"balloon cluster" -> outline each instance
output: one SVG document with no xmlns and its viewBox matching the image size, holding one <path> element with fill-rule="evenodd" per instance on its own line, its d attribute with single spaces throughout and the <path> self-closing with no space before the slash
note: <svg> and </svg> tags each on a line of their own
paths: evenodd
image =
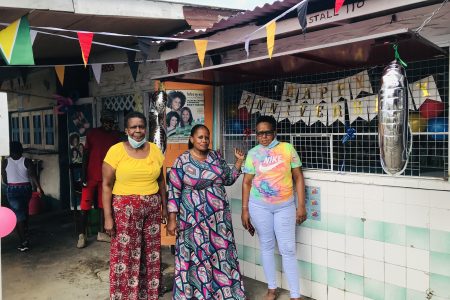
<svg viewBox="0 0 450 300">
<path fill-rule="evenodd" d="M 427 98 L 422 104 L 419 109 L 419 112 L 411 112 L 409 116 L 409 121 L 411 128 L 413 132 L 447 132 L 448 126 L 448 122 L 447 118 L 440 116 L 443 114 L 445 106 L 443 102 L 442 102 Z M 434 134 L 430 136 L 434 140 L 445 140 L 448 135 L 440 134 Z"/>
<path fill-rule="evenodd" d="M 244 134 L 245 128 L 245 124 L 250 118 L 250 114 L 247 109 L 246 107 L 238 108 L 234 105 L 231 105 L 228 112 L 228 118 L 230 118 L 226 120 L 226 128 L 227 132 L 234 134 Z"/>
</svg>

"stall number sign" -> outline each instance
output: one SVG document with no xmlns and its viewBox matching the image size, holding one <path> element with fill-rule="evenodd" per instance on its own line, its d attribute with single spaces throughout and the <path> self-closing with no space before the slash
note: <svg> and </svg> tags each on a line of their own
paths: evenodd
<svg viewBox="0 0 450 300">
<path fill-rule="evenodd" d="M 0 92 L 0 129 L 1 127 L 0 134 L 0 141 L 2 141 L 0 144 L 0 156 L 8 156 L 9 154 L 9 125 L 7 97 L 7 93 Z"/>
</svg>

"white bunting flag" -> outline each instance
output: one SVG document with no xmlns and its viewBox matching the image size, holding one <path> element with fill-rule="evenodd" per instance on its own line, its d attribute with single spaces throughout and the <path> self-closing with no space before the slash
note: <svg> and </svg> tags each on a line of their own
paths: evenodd
<svg viewBox="0 0 450 300">
<path fill-rule="evenodd" d="M 347 77 L 343 79 L 337 80 L 329 83 L 327 87 L 331 88 L 331 93 L 333 101 L 336 102 L 340 100 L 342 98 L 346 99 L 350 99 L 350 89 Z"/>
<path fill-rule="evenodd" d="M 343 124 L 345 124 L 345 101 L 337 101 L 339 102 L 335 102 L 328 105 L 328 125 L 332 125 L 336 120 L 340 121 Z"/>
<path fill-rule="evenodd" d="M 368 111 L 368 120 L 369 122 L 373 120 L 378 114 L 378 95 L 376 94 L 368 96 L 365 98 L 368 99 L 368 103 L 369 103 L 367 107 Z"/>
<path fill-rule="evenodd" d="M 419 108 L 426 99 L 430 99 L 442 102 L 441 98 L 434 79 L 431 75 L 427 77 L 415 82 L 410 85 L 412 95 L 412 99 L 409 99 L 409 109 L 413 110 L 416 109 L 418 110 Z M 414 106 L 414 102 L 415 104 L 415 109 Z"/>
<path fill-rule="evenodd" d="M 316 89 L 315 85 L 311 84 L 299 84 L 298 87 L 298 98 L 297 98 L 299 102 L 301 101 L 314 99 L 317 98 L 316 95 Z"/>
<path fill-rule="evenodd" d="M 256 95 L 255 94 L 244 90 L 242 93 L 241 99 L 239 104 L 238 109 L 245 107 L 249 113 L 251 109 Z"/>
<path fill-rule="evenodd" d="M 328 103 L 330 103 L 332 98 L 332 85 L 331 85 L 328 83 L 320 83 L 322 84 L 318 84 L 314 85 L 315 89 L 314 87 L 315 92 L 313 92 L 313 96 L 312 94 L 313 99 L 320 101 L 318 102 L 324 101 Z"/>
<path fill-rule="evenodd" d="M 353 98 L 357 98 L 362 91 L 367 92 L 365 93 L 373 94 L 373 90 L 370 81 L 369 76 L 367 70 L 366 70 L 347 78 L 347 80 L 350 85 L 353 97 Z"/>
<path fill-rule="evenodd" d="M 274 101 L 274 100 L 264 97 L 256 95 L 251 111 L 251 114 L 257 113 L 258 112 L 262 114 L 266 113 L 265 112 L 264 110 L 265 108 L 265 103 Z"/>
<path fill-rule="evenodd" d="M 301 120 L 303 120 L 307 126 L 308 124 L 309 126 L 309 120 L 310 108 L 308 102 L 309 101 L 304 101 L 296 103 L 289 102 L 285 101 L 286 102 L 281 102 L 281 104 L 279 116 L 279 121 L 286 119 L 290 121 L 293 124 Z"/>
<path fill-rule="evenodd" d="M 368 108 L 370 100 L 367 98 L 359 98 L 351 100 L 350 100 L 346 103 L 348 103 L 349 115 L 349 119 L 350 123 L 352 123 L 359 117 L 367 121 L 368 121 Z"/>
<path fill-rule="evenodd" d="M 274 100 L 270 99 L 268 99 L 264 102 L 263 107 L 263 109 L 262 110 L 264 115 L 272 116 L 277 120 L 279 116 L 281 108 L 281 102 L 279 101 Z"/>
<path fill-rule="evenodd" d="M 311 105 L 310 122 L 311 127 L 314 124 L 318 121 L 320 121 L 323 125 L 327 125 L 328 109 L 330 103 L 324 102 L 326 101 L 315 100 L 315 103 Z"/>
<path fill-rule="evenodd" d="M 31 45 L 33 45 L 36 38 L 38 32 L 34 30 L 30 30 L 30 35 Z"/>
<path fill-rule="evenodd" d="M 101 77 L 102 71 L 102 64 L 93 64 L 91 65 L 93 73 L 96 80 L 97 84 L 100 84 Z"/>
<path fill-rule="evenodd" d="M 281 98 L 281 101 L 286 102 L 294 102 L 296 99 L 297 101 L 298 88 L 298 84 L 289 82 L 284 82 L 284 86 L 283 91 Z"/>
</svg>

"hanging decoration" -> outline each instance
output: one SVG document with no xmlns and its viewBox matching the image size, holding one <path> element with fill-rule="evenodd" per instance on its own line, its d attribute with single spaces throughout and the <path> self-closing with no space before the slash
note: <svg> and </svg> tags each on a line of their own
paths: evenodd
<svg viewBox="0 0 450 300">
<path fill-rule="evenodd" d="M 269 58 L 271 59 L 273 54 L 275 39 L 276 27 L 276 23 L 277 22 L 273 21 L 266 26 L 267 38 L 267 46 Z"/>
<path fill-rule="evenodd" d="M 36 38 L 38 32 L 34 30 L 30 30 L 30 36 L 31 44 L 33 45 Z"/>
<path fill-rule="evenodd" d="M 55 113 L 60 114 L 60 115 L 63 114 L 67 113 L 70 107 L 71 106 L 72 106 L 74 102 L 71 98 L 62 96 L 60 95 L 55 95 L 54 97 L 57 103 L 57 105 L 54 109 Z"/>
<path fill-rule="evenodd" d="M 346 81 L 346 78 L 338 80 L 328 83 L 328 88 L 332 89 L 331 90 L 331 94 L 333 101 L 337 101 L 341 99 L 342 98 L 346 99 L 350 99 L 350 88 L 347 80 Z"/>
<path fill-rule="evenodd" d="M 326 101 L 316 100 L 314 104 L 312 105 L 310 117 L 310 126 L 314 125 L 318 121 L 324 125 L 327 125 L 327 122 L 329 107 L 331 103 L 327 103 Z"/>
<path fill-rule="evenodd" d="M 24 16 L 19 19 L 15 21 L 8 26 L 4 29 L 0 31 L 0 47 L 1 53 L 4 59 L 8 65 L 34 65 L 34 60 L 31 41 L 29 25 L 27 17 Z"/>
<path fill-rule="evenodd" d="M 101 84 L 100 83 L 102 72 L 102 68 L 103 64 L 97 63 L 99 64 L 92 64 L 91 66 L 95 79 L 97 83 L 97 84 Z"/>
<path fill-rule="evenodd" d="M 305 35 L 307 27 L 307 9 L 309 0 L 306 0 L 303 5 L 298 6 L 297 9 L 297 17 L 300 25 L 302 29 L 303 35 Z"/>
<path fill-rule="evenodd" d="M 139 63 L 135 61 L 136 53 L 136 52 L 131 51 L 127 51 L 128 64 L 131 72 L 131 74 L 134 80 L 135 83 L 136 81 L 139 67 Z"/>
<path fill-rule="evenodd" d="M 328 106 L 329 111 L 328 112 L 328 125 L 331 125 L 337 120 L 343 124 L 345 124 L 345 102 L 343 101 L 338 101 L 333 103 Z"/>
<path fill-rule="evenodd" d="M 265 115 L 272 116 L 277 120 L 280 113 L 281 108 L 281 104 L 280 101 L 269 99 L 268 100 L 264 102 L 262 111 L 263 111 Z"/>
<path fill-rule="evenodd" d="M 391 175 L 398 175 L 404 172 L 406 168 L 410 153 L 412 142 L 411 140 L 408 152 L 408 140 L 413 137 L 408 132 L 408 95 L 407 91 L 408 85 L 406 76 L 406 72 L 401 63 L 394 60 L 384 69 L 381 81 L 381 86 L 379 94 L 378 131 L 378 136 L 380 151 L 380 158 L 382 167 L 385 172 Z"/>
<path fill-rule="evenodd" d="M 265 103 L 268 102 L 272 103 L 275 100 L 270 99 L 266 97 L 258 96 L 256 96 L 251 110 L 251 114 L 253 114 L 259 112 L 260 114 L 264 114 L 265 112 Z"/>
<path fill-rule="evenodd" d="M 177 59 L 171 59 L 166 61 L 166 65 L 168 74 L 172 73 L 176 73 L 178 72 L 179 64 L 179 60 Z"/>
<path fill-rule="evenodd" d="M 206 51 L 208 43 L 208 40 L 194 40 L 195 47 L 197 52 L 198 58 L 202 67 L 204 66 L 204 63 Z"/>
<path fill-rule="evenodd" d="M 297 98 L 299 86 L 298 84 L 289 82 L 284 82 L 283 91 L 281 98 L 281 101 L 285 102 L 289 102 L 297 100 Z"/>
<path fill-rule="evenodd" d="M 338 14 L 340 10 L 343 5 L 345 0 L 335 0 L 335 14 Z"/>
<path fill-rule="evenodd" d="M 57 75 L 57 77 L 62 87 L 63 86 L 64 86 L 65 69 L 65 66 L 63 65 L 58 65 L 54 67 Z"/>
<path fill-rule="evenodd" d="M 90 32 L 77 32 L 77 34 L 80 46 L 82 53 L 83 62 L 85 67 L 87 65 L 91 49 L 92 42 L 94 33 Z"/>
<path fill-rule="evenodd" d="M 430 99 L 435 101 L 442 102 L 439 91 L 437 88 L 436 83 L 433 76 L 429 76 L 421 79 L 415 82 L 410 84 L 409 87 L 411 94 L 410 94 L 412 98 L 409 104 L 409 110 L 418 110 L 427 99 Z"/>
<path fill-rule="evenodd" d="M 244 107 L 250 112 L 252 108 L 254 100 L 256 95 L 247 91 L 244 90 L 242 93 L 240 102 L 238 107 L 239 109 Z"/>
<path fill-rule="evenodd" d="M 150 103 L 149 120 L 149 126 L 150 140 L 153 142 L 159 147 L 163 154 L 165 153 L 167 146 L 166 123 L 165 125 L 167 98 L 167 94 L 165 90 L 164 83 L 160 82 L 158 90 L 151 95 Z"/>
<path fill-rule="evenodd" d="M 358 98 L 361 92 L 365 92 L 369 94 L 373 94 L 373 90 L 371 84 L 367 70 L 365 70 L 352 76 L 347 78 L 346 83 L 347 81 L 349 85 L 353 96 L 353 98 Z"/>
<path fill-rule="evenodd" d="M 150 53 L 151 47 L 151 41 L 150 41 L 147 39 L 139 38 L 137 39 L 138 43 L 138 47 L 141 52 L 142 58 L 143 56 L 144 61 L 147 60 L 148 57 Z"/>
<path fill-rule="evenodd" d="M 368 113 L 368 120 L 369 122 L 373 120 L 374 118 L 378 116 L 378 94 L 373 94 L 375 95 L 371 95 L 364 97 L 368 103 L 367 107 Z"/>
</svg>

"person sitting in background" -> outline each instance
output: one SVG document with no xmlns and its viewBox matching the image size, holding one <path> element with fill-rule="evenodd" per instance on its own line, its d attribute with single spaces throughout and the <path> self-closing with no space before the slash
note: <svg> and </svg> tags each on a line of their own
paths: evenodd
<svg viewBox="0 0 450 300">
<path fill-rule="evenodd" d="M 44 195 L 42 188 L 38 179 L 31 159 L 23 157 L 23 148 L 20 142 L 14 141 L 10 143 L 10 156 L 2 162 L 2 177 L 7 187 L 7 200 L 11 208 L 15 213 L 17 220 L 16 230 L 20 240 L 20 244 L 17 249 L 22 252 L 29 250 L 30 245 L 28 238 L 28 220 L 29 204 L 32 194 L 32 186 L 30 180 L 33 182 L 41 196 Z"/>
</svg>

